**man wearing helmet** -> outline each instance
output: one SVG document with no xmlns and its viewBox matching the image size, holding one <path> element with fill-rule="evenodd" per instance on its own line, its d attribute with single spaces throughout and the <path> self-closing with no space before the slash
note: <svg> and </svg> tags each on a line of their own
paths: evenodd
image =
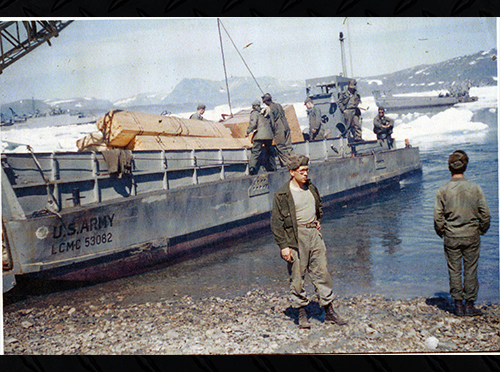
<svg viewBox="0 0 500 372">
<path fill-rule="evenodd" d="M 339 98 L 338 105 L 341 111 L 344 115 L 346 121 L 346 125 L 349 137 L 354 139 L 356 141 L 362 140 L 361 131 L 361 119 L 360 121 L 361 112 L 358 107 L 361 102 L 361 98 L 359 93 L 356 88 L 356 80 L 349 80 L 348 87 L 341 93 Z"/>
<path fill-rule="evenodd" d="M 378 107 L 378 115 L 374 118 L 373 122 L 374 126 L 373 130 L 376 135 L 378 140 L 382 142 L 387 142 L 390 149 L 392 146 L 392 140 L 391 136 L 393 131 L 394 125 L 394 120 L 386 116 L 385 115 L 385 111 L 384 107 Z"/>
</svg>

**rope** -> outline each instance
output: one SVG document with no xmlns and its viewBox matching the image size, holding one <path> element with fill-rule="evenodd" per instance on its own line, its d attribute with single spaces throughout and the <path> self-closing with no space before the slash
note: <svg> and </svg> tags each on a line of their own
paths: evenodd
<svg viewBox="0 0 500 372">
<path fill-rule="evenodd" d="M 142 135 L 144 133 L 144 129 L 137 117 L 136 117 L 135 113 L 131 112 L 129 112 L 131 115 L 134 121 L 138 127 L 139 133 L 136 135 Z"/>
<path fill-rule="evenodd" d="M 59 214 L 57 212 L 61 210 L 61 208 L 56 198 L 53 194 L 50 189 L 50 181 L 45 175 L 41 165 L 36 157 L 32 148 L 30 145 L 27 145 L 27 148 L 31 155 L 35 164 L 40 172 L 46 186 L 46 190 L 48 197 L 49 195 L 48 205 L 47 209 L 51 212 L 60 217 L 61 218 Z M 48 207 L 52 207 L 52 203 L 54 204 L 56 209 L 54 210 L 53 210 Z"/>
</svg>

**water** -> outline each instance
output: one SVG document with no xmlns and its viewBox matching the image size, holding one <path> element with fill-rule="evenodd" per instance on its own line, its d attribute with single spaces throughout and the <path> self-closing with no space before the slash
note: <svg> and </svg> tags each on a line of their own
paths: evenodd
<svg viewBox="0 0 500 372">
<path fill-rule="evenodd" d="M 492 216 L 491 229 L 483 236 L 479 264 L 479 281 L 480 285 L 478 303 L 499 303 L 498 195 L 498 114 L 495 90 L 482 89 L 474 94 L 480 95 L 480 101 L 451 108 L 440 112 L 414 112 L 409 114 L 393 116 L 396 121 L 395 137 L 401 143 L 408 137 L 412 145 L 419 147 L 423 169 L 422 174 L 405 180 L 397 187 L 381 191 L 372 197 L 327 209 L 322 224 L 322 232 L 326 244 L 329 269 L 333 277 L 335 293 L 341 297 L 364 294 L 380 294 L 389 298 L 400 299 L 418 297 L 448 296 L 448 273 L 443 251 L 443 241 L 435 234 L 433 226 L 433 205 L 437 188 L 448 180 L 447 156 L 457 149 L 466 150 L 471 161 L 465 174 L 466 178 L 477 183 L 483 188 Z M 209 296 L 230 297 L 239 296 L 258 287 L 287 294 L 288 280 L 286 264 L 280 257 L 278 249 L 269 230 L 265 229 L 229 243 L 225 249 L 217 251 L 201 251 L 197 257 L 168 267 L 143 274 L 74 290 L 60 291 L 46 298 L 52 303 L 67 304 L 69 291 L 73 301 L 84 301 L 90 298 L 123 298 L 124 303 L 154 302 L 174 296 L 188 295 L 194 298 Z M 364 138 L 370 138 L 371 120 L 364 119 Z M 44 297 L 29 300 L 43 307 Z M 366 119 L 375 116 L 377 110 L 373 105 L 373 112 L 366 113 Z M 308 293 L 313 294 L 312 286 L 307 284 Z M 415 128 L 416 124 L 421 126 L 419 132 Z"/>
<path fill-rule="evenodd" d="M 392 298 L 402 298 L 448 296 L 448 273 L 443 251 L 443 241 L 435 234 L 433 226 L 433 205 L 437 188 L 449 179 L 450 175 L 447 168 L 447 156 L 459 147 L 467 152 L 471 160 L 465 177 L 481 185 L 489 205 L 492 218 L 490 230 L 483 236 L 479 269 L 480 288 L 478 302 L 499 304 L 498 196 L 498 180 L 497 111 L 489 108 L 480 108 L 471 114 L 465 113 L 472 123 L 487 124 L 478 132 L 459 131 L 448 134 L 455 142 L 442 140 L 439 134 L 433 138 L 423 135 L 425 143 L 416 143 L 421 149 L 422 175 L 402 181 L 400 187 L 382 191 L 370 198 L 325 210 L 325 216 L 322 222 L 322 233 L 328 249 L 327 256 L 336 294 L 341 297 L 362 294 L 379 294 Z M 227 249 L 143 276 L 144 279 L 167 280 L 183 294 L 189 294 L 189 288 L 198 287 L 204 288 L 207 295 L 239 295 L 256 286 L 266 287 L 271 291 L 278 291 L 288 287 L 288 279 L 285 262 L 279 257 L 279 251 L 270 232 L 265 230 L 231 244 Z M 448 131 L 454 122 L 443 123 L 444 130 Z M 448 112 L 453 118 L 457 112 Z M 307 289 L 312 293 L 310 284 Z"/>
<path fill-rule="evenodd" d="M 443 251 L 443 241 L 435 234 L 433 226 L 433 207 L 436 190 L 450 178 L 447 166 L 447 156 L 459 147 L 467 152 L 471 160 L 465 177 L 480 184 L 485 194 L 492 217 L 491 229 L 483 236 L 479 269 L 480 288 L 478 302 L 499 304 L 498 195 L 498 179 L 497 112 L 496 108 L 478 106 L 474 111 L 465 106 L 442 111 L 435 122 L 435 114 L 420 113 L 418 117 L 430 115 L 430 127 L 422 129 L 421 136 L 411 142 L 421 148 L 422 174 L 400 182 L 400 187 L 382 191 L 370 198 L 325 210 L 325 216 L 322 222 L 322 233 L 328 249 L 327 256 L 336 294 L 341 297 L 362 294 L 380 294 L 390 298 L 402 298 L 448 296 L 448 273 Z M 184 294 L 189 294 L 191 288 L 205 288 L 205 295 L 238 295 L 257 286 L 265 287 L 272 291 L 278 291 L 288 287 L 288 279 L 285 262 L 280 258 L 278 249 L 270 232 L 266 229 L 244 239 L 233 242 L 228 248 L 142 277 L 147 280 L 166 280 Z M 459 130 L 453 130 L 457 117 L 461 117 L 473 130 L 460 126 Z M 415 119 L 397 116 L 396 120 L 401 127 Z M 441 124 L 441 132 L 434 127 Z M 424 132 L 432 129 L 432 136 Z M 307 289 L 312 293 L 310 284 Z M 402 131 L 401 136 L 408 134 Z"/>
</svg>

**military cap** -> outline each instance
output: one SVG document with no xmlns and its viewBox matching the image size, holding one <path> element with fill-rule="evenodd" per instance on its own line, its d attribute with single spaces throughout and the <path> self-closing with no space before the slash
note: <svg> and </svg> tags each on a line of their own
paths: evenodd
<svg viewBox="0 0 500 372">
<path fill-rule="evenodd" d="M 357 84 L 355 80 L 349 80 L 348 86 L 351 87 L 356 87 Z"/>
<path fill-rule="evenodd" d="M 313 102 L 311 98 L 309 97 L 307 97 L 304 102 L 304 104 L 307 104 L 309 102 Z"/>
<path fill-rule="evenodd" d="M 264 102 L 268 101 L 272 101 L 272 97 L 269 93 L 265 93 L 262 97 L 262 101 Z"/>
<path fill-rule="evenodd" d="M 385 108 L 383 106 L 381 106 L 379 107 L 378 108 L 379 111 L 384 111 L 385 113 Z"/>
<path fill-rule="evenodd" d="M 206 106 L 204 104 L 200 104 L 197 106 L 197 110 L 206 109 Z"/>
<path fill-rule="evenodd" d="M 299 168 L 300 166 L 304 166 L 308 165 L 309 159 L 307 156 L 303 155 L 293 155 L 289 157 L 288 164 L 287 163 L 289 170 L 295 170 Z"/>
<path fill-rule="evenodd" d="M 253 101 L 252 106 L 253 107 L 260 107 L 261 103 L 260 105 L 260 100 L 256 99 L 258 100 Z"/>
<path fill-rule="evenodd" d="M 456 151 L 452 153 L 449 157 L 448 162 L 448 166 L 451 173 L 455 174 L 459 174 L 465 172 L 469 160 L 467 155 L 464 151 L 460 150 L 456 150 Z"/>
</svg>

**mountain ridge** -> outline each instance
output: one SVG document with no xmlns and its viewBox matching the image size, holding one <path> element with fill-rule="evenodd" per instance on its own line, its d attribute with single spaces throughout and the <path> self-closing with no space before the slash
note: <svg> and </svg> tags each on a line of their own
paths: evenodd
<svg viewBox="0 0 500 372">
<path fill-rule="evenodd" d="M 120 109 L 158 114 L 162 112 L 177 113 L 195 111 L 198 103 L 203 103 L 210 109 L 228 102 L 225 80 L 216 81 L 198 78 L 185 78 L 170 92 L 143 93 L 121 99 L 114 102 L 97 98 L 80 97 L 71 99 L 43 100 L 26 99 L 1 105 L 0 110 L 2 117 L 8 119 L 14 117 L 12 110 L 19 116 L 31 116 L 38 112 L 42 114 L 49 114 L 54 111 L 92 115 L 98 115 L 113 109 Z M 419 65 L 389 74 L 357 78 L 359 90 L 362 96 L 371 96 L 374 90 L 390 91 L 394 94 L 418 92 L 433 90 L 446 90 L 455 85 L 470 81 L 475 86 L 497 85 L 497 49 L 493 48 L 488 51 L 481 51 L 468 55 L 453 58 L 439 63 Z M 231 77 L 228 81 L 231 102 L 233 106 L 250 106 L 251 102 L 261 97 L 262 91 L 271 93 L 275 101 L 282 103 L 290 103 L 301 102 L 305 97 L 305 82 L 300 80 L 285 80 L 273 77 L 265 76 L 256 79 L 258 84 L 250 77 Z"/>
</svg>

